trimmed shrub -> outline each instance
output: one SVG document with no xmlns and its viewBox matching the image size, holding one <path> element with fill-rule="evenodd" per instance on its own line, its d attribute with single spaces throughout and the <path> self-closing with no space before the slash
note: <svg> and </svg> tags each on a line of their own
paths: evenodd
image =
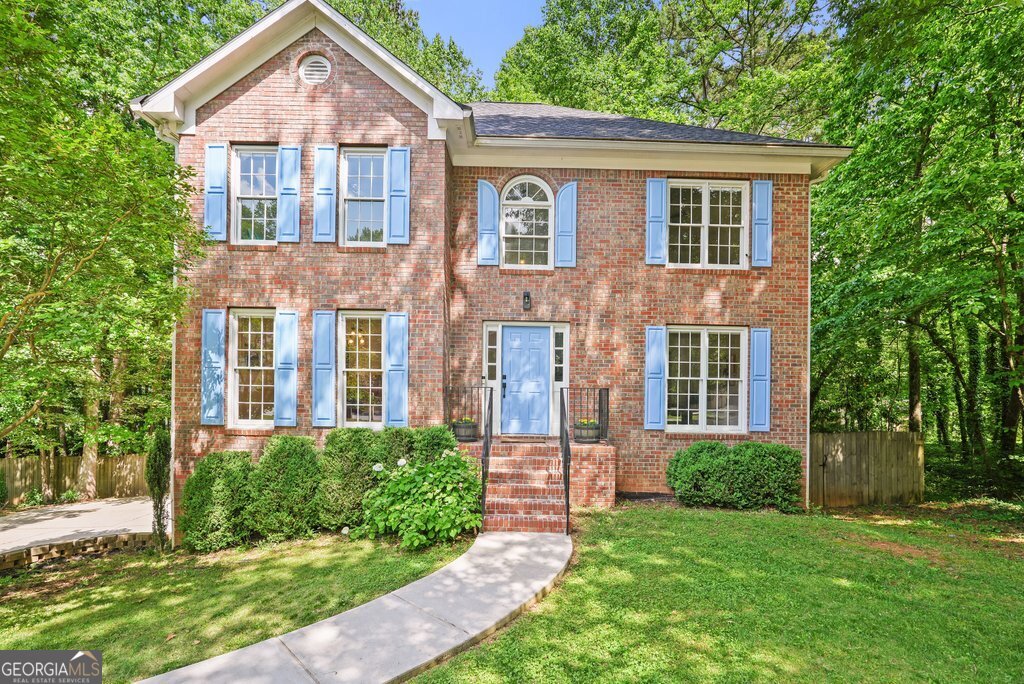
<svg viewBox="0 0 1024 684">
<path fill-rule="evenodd" d="M 453 432 L 447 425 L 436 426 L 417 429 L 413 431 L 411 457 L 419 461 L 430 462 L 441 457 L 449 451 L 456 449 L 458 444 Z"/>
<path fill-rule="evenodd" d="M 676 453 L 669 463 L 667 471 L 667 483 L 681 503 L 692 506 L 711 506 L 742 509 L 757 509 L 772 507 L 785 512 L 792 512 L 800 509 L 801 456 L 799 452 L 785 445 L 744 442 L 730 448 L 718 442 L 697 442 L 687 449 Z"/>
<path fill-rule="evenodd" d="M 362 523 L 362 501 L 365 494 L 374 484 L 372 466 L 376 461 L 376 442 L 379 434 L 368 428 L 337 428 L 328 434 L 323 451 L 320 457 L 321 479 L 316 502 L 320 525 L 327 529 L 337 530 L 345 526 L 354 526 Z"/>
<path fill-rule="evenodd" d="M 244 542 L 252 532 L 245 512 L 249 503 L 249 481 L 254 471 L 249 452 L 226 451 L 212 453 L 197 462 L 195 469 L 185 482 L 181 506 L 182 512 L 178 520 L 184 546 L 192 551 L 207 552 L 221 549 Z"/>
<path fill-rule="evenodd" d="M 275 436 L 269 439 L 249 482 L 250 497 L 248 515 L 254 532 L 271 541 L 311 535 L 318 525 L 318 513 L 316 496 L 321 476 L 321 470 L 314 442 L 311 438 L 294 436 Z"/>
<path fill-rule="evenodd" d="M 422 548 L 441 541 L 451 540 L 466 531 L 480 527 L 482 520 L 480 509 L 482 486 L 475 468 L 456 450 L 450 450 L 434 460 L 426 461 L 412 461 L 405 465 L 378 471 L 378 484 L 366 494 L 363 504 L 364 524 L 355 533 L 371 537 L 393 534 L 399 536 L 402 548 Z"/>
<path fill-rule="evenodd" d="M 409 459 L 412 453 L 416 430 L 408 428 L 386 428 L 376 432 L 372 447 L 372 463 L 383 463 L 392 467 L 400 459 Z"/>
<path fill-rule="evenodd" d="M 165 549 L 167 540 L 166 529 L 167 507 L 167 498 L 171 484 L 170 472 L 171 450 L 170 435 L 166 429 L 160 428 L 153 435 L 146 459 L 145 468 L 145 478 L 153 506 L 153 519 L 152 528 L 156 546 L 161 552 Z"/>
</svg>

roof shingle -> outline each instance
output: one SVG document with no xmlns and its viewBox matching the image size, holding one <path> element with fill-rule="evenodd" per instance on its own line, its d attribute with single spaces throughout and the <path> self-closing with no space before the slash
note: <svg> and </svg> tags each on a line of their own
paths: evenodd
<svg viewBox="0 0 1024 684">
<path fill-rule="evenodd" d="M 480 136 L 665 142 L 719 143 L 813 147 L 833 147 L 822 144 L 732 131 L 656 121 L 626 116 L 537 103 L 477 102 L 467 105 L 472 109 L 476 133 Z"/>
</svg>

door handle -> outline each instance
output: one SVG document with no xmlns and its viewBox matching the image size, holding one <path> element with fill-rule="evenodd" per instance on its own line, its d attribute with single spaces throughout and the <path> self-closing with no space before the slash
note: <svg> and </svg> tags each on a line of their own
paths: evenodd
<svg viewBox="0 0 1024 684">
<path fill-rule="evenodd" d="M 503 400 L 506 396 L 507 376 L 503 372 L 502 376 L 501 395 Z"/>
</svg>

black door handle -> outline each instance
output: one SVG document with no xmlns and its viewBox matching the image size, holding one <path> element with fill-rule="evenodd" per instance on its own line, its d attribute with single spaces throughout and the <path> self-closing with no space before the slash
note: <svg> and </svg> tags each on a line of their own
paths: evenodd
<svg viewBox="0 0 1024 684">
<path fill-rule="evenodd" d="M 507 380 L 506 382 L 507 376 L 503 372 L 502 377 L 502 395 L 501 395 L 503 399 L 505 398 L 506 394 Z"/>
</svg>

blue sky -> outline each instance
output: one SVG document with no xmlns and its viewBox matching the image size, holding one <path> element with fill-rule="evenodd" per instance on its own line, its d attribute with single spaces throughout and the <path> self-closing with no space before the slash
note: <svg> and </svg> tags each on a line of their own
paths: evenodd
<svg viewBox="0 0 1024 684">
<path fill-rule="evenodd" d="M 446 38 L 452 37 L 482 73 L 485 85 L 493 87 L 493 77 L 505 53 L 521 36 L 526 25 L 540 25 L 543 0 L 407 0 L 406 6 L 419 12 L 422 30 L 430 37 L 437 33 Z"/>
</svg>

